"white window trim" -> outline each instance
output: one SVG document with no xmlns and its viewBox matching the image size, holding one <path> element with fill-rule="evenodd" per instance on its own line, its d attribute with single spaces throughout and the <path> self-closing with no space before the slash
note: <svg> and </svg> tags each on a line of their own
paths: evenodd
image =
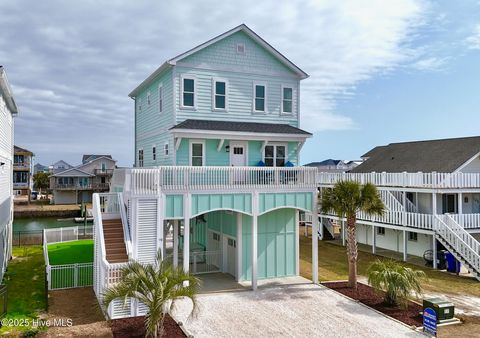
<svg viewBox="0 0 480 338">
<path fill-rule="evenodd" d="M 227 112 L 228 110 L 228 82 L 226 79 L 222 78 L 212 78 L 212 111 L 218 111 Z M 216 84 L 216 83 L 219 82 L 224 82 L 225 84 L 225 108 L 219 108 L 215 107 Z"/>
<path fill-rule="evenodd" d="M 153 144 L 152 147 L 152 160 L 155 161 L 157 160 L 157 148 L 155 144 Z M 153 151 L 154 149 L 155 151 L 155 152 Z"/>
<path fill-rule="evenodd" d="M 268 87 L 266 82 L 254 82 L 253 85 L 253 91 L 252 110 L 253 112 L 259 114 L 267 114 L 268 110 L 268 100 L 267 102 Z M 256 110 L 255 102 L 256 96 L 256 86 L 264 86 L 265 89 L 264 94 L 265 95 L 264 100 L 264 111 L 262 111 Z"/>
<path fill-rule="evenodd" d="M 284 115 L 293 115 L 294 111 L 294 87 L 291 85 L 282 85 L 281 88 L 281 109 L 280 113 Z M 291 100 L 292 104 L 291 106 L 292 110 L 291 112 L 285 112 L 284 109 L 283 105 L 284 101 L 284 88 L 290 88 L 292 91 L 292 96 Z"/>
<path fill-rule="evenodd" d="M 170 155 L 170 148 L 169 143 L 168 141 L 164 143 L 164 156 L 167 157 Z M 168 153 L 166 151 L 167 149 Z"/>
<path fill-rule="evenodd" d="M 276 167 L 276 147 L 279 146 L 284 146 L 285 148 L 285 164 L 289 161 L 288 154 L 288 143 L 277 143 L 269 142 L 263 149 L 262 158 L 262 160 L 265 164 L 265 148 L 268 146 L 274 146 L 274 156 L 273 160 L 274 166 L 272 167 Z"/>
<path fill-rule="evenodd" d="M 145 156 L 144 149 L 143 148 L 139 148 L 137 152 L 137 157 L 138 167 L 143 167 L 144 165 L 145 160 Z M 142 162 L 140 166 L 140 163 L 140 150 L 142 153 Z"/>
<path fill-rule="evenodd" d="M 163 83 L 160 83 L 158 87 L 158 92 L 157 90 L 158 96 L 158 105 L 159 113 L 163 113 L 164 107 L 164 96 Z"/>
<path fill-rule="evenodd" d="M 180 92 L 180 108 L 183 109 L 196 110 L 197 104 L 197 80 L 195 76 L 187 75 L 181 75 Z M 183 95 L 184 91 L 184 80 L 186 79 L 190 79 L 194 81 L 194 90 L 193 95 L 194 93 L 194 99 L 193 106 L 185 106 L 184 103 Z"/>
<path fill-rule="evenodd" d="M 243 146 L 244 148 L 245 162 L 245 166 L 248 166 L 248 142 L 246 141 L 230 141 L 229 144 L 230 149 L 229 154 L 230 166 L 232 165 L 233 147 L 238 146 Z"/>
<path fill-rule="evenodd" d="M 189 165 L 192 166 L 192 150 L 193 144 L 202 144 L 202 167 L 205 166 L 206 155 L 205 140 L 190 140 L 189 145 Z"/>
</svg>

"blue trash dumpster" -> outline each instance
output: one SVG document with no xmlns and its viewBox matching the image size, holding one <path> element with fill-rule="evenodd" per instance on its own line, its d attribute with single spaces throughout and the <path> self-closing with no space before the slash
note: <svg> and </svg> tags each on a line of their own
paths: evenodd
<svg viewBox="0 0 480 338">
<path fill-rule="evenodd" d="M 446 253 L 447 269 L 448 272 L 459 273 L 460 271 L 460 262 L 456 260 L 456 259 L 452 253 L 448 252 Z"/>
</svg>

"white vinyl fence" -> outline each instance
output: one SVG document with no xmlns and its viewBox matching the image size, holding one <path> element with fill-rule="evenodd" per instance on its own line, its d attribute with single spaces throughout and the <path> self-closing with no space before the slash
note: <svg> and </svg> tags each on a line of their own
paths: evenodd
<svg viewBox="0 0 480 338">
<path fill-rule="evenodd" d="M 74 227 L 68 227 L 48 229 L 44 229 L 43 251 L 45 260 L 48 290 L 52 290 L 92 286 L 93 284 L 93 262 L 89 263 L 80 263 L 56 265 L 51 265 L 49 260 L 48 251 L 48 245 L 50 244 L 74 241 L 79 240 L 79 226 Z M 93 230 L 91 226 L 86 228 L 81 227 L 80 232 L 86 235 L 91 234 Z"/>
</svg>

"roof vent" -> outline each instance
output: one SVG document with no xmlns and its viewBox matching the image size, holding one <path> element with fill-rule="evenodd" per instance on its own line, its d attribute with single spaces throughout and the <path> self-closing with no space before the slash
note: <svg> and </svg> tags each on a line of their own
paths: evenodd
<svg viewBox="0 0 480 338">
<path fill-rule="evenodd" d="M 241 43 L 239 43 L 236 45 L 236 49 L 237 53 L 244 54 L 245 52 L 245 44 Z"/>
</svg>

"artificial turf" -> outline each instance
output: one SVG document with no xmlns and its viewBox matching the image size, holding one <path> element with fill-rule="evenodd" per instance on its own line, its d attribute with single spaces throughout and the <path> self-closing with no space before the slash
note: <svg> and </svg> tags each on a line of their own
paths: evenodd
<svg viewBox="0 0 480 338">
<path fill-rule="evenodd" d="M 48 245 L 48 251 L 49 261 L 50 265 L 75 264 L 73 263 L 88 263 L 93 262 L 93 240 L 77 240 L 79 241 L 74 241 L 59 243 L 53 243 Z"/>
</svg>

